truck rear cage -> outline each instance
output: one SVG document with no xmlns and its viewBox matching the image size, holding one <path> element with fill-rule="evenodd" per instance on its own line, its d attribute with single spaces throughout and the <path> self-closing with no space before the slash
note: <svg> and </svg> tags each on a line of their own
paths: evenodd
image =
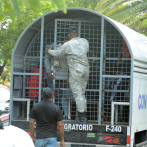
<svg viewBox="0 0 147 147">
<path fill-rule="evenodd" d="M 130 102 L 130 79 L 131 58 L 129 54 L 129 50 L 122 36 L 117 29 L 112 26 L 108 21 L 104 21 L 104 26 L 102 29 L 102 22 L 100 18 L 98 21 L 81 20 L 61 19 L 56 19 L 44 26 L 43 43 L 43 52 L 42 61 L 44 61 L 45 53 L 45 46 L 54 43 L 54 49 L 61 45 L 63 41 L 68 39 L 68 30 L 69 26 L 74 25 L 78 27 L 80 38 L 86 38 L 89 42 L 89 50 L 88 57 L 90 68 L 90 73 L 86 91 L 87 103 L 87 113 L 89 122 L 98 123 L 99 121 L 99 110 L 101 110 L 101 123 L 111 123 L 111 102 Z M 40 67 L 40 57 L 41 33 L 40 30 L 30 42 L 26 50 L 25 56 L 19 56 L 15 57 L 14 62 L 14 78 L 20 76 L 23 85 L 19 87 L 17 80 L 14 80 L 14 84 L 13 97 L 17 98 L 30 98 L 30 94 L 34 95 L 39 92 L 40 85 L 39 84 L 39 80 L 34 82 L 39 86 L 29 86 L 30 82 L 27 80 L 35 75 L 37 78 L 41 78 L 39 73 L 32 73 L 32 71 Z M 62 56 L 63 57 L 57 57 L 54 59 L 60 62 L 60 66 L 54 66 L 53 75 L 56 77 L 54 82 L 55 98 L 54 102 L 61 107 L 65 120 L 69 120 L 77 118 L 76 105 L 73 98 L 71 90 L 68 83 L 68 67 L 66 62 L 66 58 Z M 120 124 L 129 124 L 129 106 L 118 106 L 118 112 L 117 122 Z M 26 106 L 21 106 L 26 102 L 20 102 L 15 105 L 22 110 L 18 113 L 14 113 L 12 118 L 16 119 L 26 117 Z M 44 62 L 42 62 L 42 80 L 41 89 L 47 86 L 47 74 L 44 66 Z M 123 57 L 126 52 L 128 57 Z M 34 103 L 35 102 L 31 102 L 31 108 Z M 17 108 L 15 111 L 19 111 Z M 35 98 L 38 99 L 38 96 Z"/>
</svg>

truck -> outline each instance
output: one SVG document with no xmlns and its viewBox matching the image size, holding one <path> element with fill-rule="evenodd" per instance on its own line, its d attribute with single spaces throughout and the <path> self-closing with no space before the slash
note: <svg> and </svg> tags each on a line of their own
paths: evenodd
<svg viewBox="0 0 147 147">
<path fill-rule="evenodd" d="M 79 35 L 82 38 L 86 38 L 89 43 L 89 48 L 88 57 L 90 68 L 89 78 L 85 94 L 87 99 L 87 110 L 88 124 L 73 124 L 71 120 L 75 120 L 77 116 L 76 105 L 69 85 L 68 78 L 69 73 L 67 61 L 65 56 L 57 57 L 54 58 L 53 69 L 53 74 L 55 78 L 53 85 L 55 96 L 54 103 L 58 105 L 61 109 L 64 117 L 65 143 L 66 147 L 122 147 L 126 146 L 133 147 L 142 147 L 147 145 L 147 63 L 147 37 L 110 18 L 103 15 L 95 11 L 83 8 L 74 8 L 67 8 L 67 14 L 65 14 L 60 11 L 55 12 L 53 11 L 46 13 L 33 21 L 22 33 L 17 41 L 12 53 L 11 70 L 10 108 L 10 122 L 11 124 L 27 131 L 29 131 L 29 114 L 31 109 L 34 104 L 41 101 L 41 90 L 45 87 L 47 87 L 47 74 L 44 66 L 45 50 L 46 45 L 54 44 L 54 51 L 61 45 L 63 41 L 68 39 L 68 30 L 70 26 L 77 26 Z M 58 133 L 58 141 L 57 146 L 59 146 L 60 137 Z"/>
<path fill-rule="evenodd" d="M 9 124 L 9 112 L 10 98 L 10 89 L 3 85 L 0 85 L 0 121 L 2 122 L 3 126 L 8 126 Z"/>
</svg>

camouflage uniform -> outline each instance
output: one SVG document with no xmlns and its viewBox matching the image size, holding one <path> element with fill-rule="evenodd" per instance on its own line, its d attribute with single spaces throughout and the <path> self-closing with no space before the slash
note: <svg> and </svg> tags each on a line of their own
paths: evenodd
<svg viewBox="0 0 147 147">
<path fill-rule="evenodd" d="M 65 55 L 67 59 L 67 61 L 69 68 L 69 82 L 73 95 L 74 99 L 75 98 L 77 109 L 78 112 L 86 112 L 87 110 L 87 101 L 85 95 L 85 91 L 87 84 L 87 83 L 89 76 L 89 65 L 87 57 L 87 53 L 89 50 L 89 44 L 87 40 L 83 38 L 76 37 L 74 38 L 73 38 L 69 41 L 63 44 L 61 47 L 57 48 L 57 50 L 48 50 L 48 53 L 55 57 Z"/>
</svg>

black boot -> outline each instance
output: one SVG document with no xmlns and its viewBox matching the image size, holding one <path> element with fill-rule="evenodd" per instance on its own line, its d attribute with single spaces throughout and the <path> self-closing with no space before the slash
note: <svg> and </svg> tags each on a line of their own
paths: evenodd
<svg viewBox="0 0 147 147">
<path fill-rule="evenodd" d="M 87 112 L 84 112 L 79 115 L 81 115 L 80 118 L 80 123 L 85 124 L 87 124 Z"/>
<path fill-rule="evenodd" d="M 87 124 L 87 112 L 81 112 L 83 113 L 79 112 L 78 113 L 78 118 L 77 119 L 72 121 L 72 123 L 79 124 Z"/>
</svg>

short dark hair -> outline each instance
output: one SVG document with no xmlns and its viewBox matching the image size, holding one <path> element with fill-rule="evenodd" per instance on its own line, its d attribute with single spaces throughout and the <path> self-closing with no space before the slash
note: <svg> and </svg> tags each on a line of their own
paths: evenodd
<svg viewBox="0 0 147 147">
<path fill-rule="evenodd" d="M 43 89 L 41 94 L 42 94 L 44 99 L 51 99 L 53 94 L 53 90 L 51 88 L 47 87 Z"/>
<path fill-rule="evenodd" d="M 78 28 L 75 26 L 70 26 L 69 29 L 69 35 L 72 37 L 77 37 L 78 35 Z"/>
<path fill-rule="evenodd" d="M 69 33 L 69 35 L 73 38 L 74 37 L 78 37 L 78 33 Z"/>
</svg>

